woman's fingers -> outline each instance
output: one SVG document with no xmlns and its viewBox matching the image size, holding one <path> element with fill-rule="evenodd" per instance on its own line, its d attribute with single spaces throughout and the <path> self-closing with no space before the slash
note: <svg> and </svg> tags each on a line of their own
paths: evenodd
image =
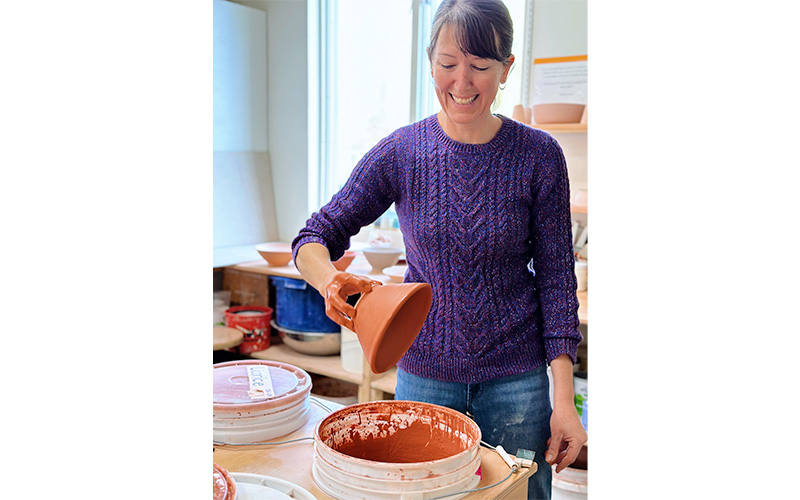
<svg viewBox="0 0 800 500">
<path fill-rule="evenodd" d="M 556 462 L 558 465 L 556 468 L 556 472 L 561 472 L 565 468 L 572 464 L 576 460 L 578 455 L 580 451 L 580 446 L 568 445 L 565 451 L 560 454 Z"/>
<path fill-rule="evenodd" d="M 343 272 L 337 273 L 326 287 L 325 292 L 325 311 L 327 316 L 335 322 L 352 330 L 353 328 L 353 318 L 355 314 L 355 308 L 346 301 L 348 297 L 355 294 L 369 292 L 374 286 L 383 285 L 380 281 L 373 280 L 363 277 Z"/>
<path fill-rule="evenodd" d="M 553 465 L 558 462 L 558 459 L 562 452 L 562 437 L 559 435 L 555 435 L 548 439 L 547 444 L 548 444 L 548 448 L 545 454 L 545 459 L 549 465 Z M 566 442 L 563 442 L 563 448 L 565 448 L 567 444 Z"/>
</svg>

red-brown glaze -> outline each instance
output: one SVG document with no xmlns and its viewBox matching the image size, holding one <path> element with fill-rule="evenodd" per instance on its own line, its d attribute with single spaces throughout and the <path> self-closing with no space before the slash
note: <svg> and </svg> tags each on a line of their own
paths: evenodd
<svg viewBox="0 0 800 500">
<path fill-rule="evenodd" d="M 355 458 L 386 463 L 418 463 L 445 459 L 464 452 L 480 440 L 480 431 L 474 423 L 465 416 L 446 408 L 425 403 L 394 401 L 386 401 L 354 405 L 335 412 L 320 423 L 319 437 L 327 446 L 338 452 Z"/>
<path fill-rule="evenodd" d="M 214 463 L 213 466 L 213 485 L 214 489 L 213 494 L 213 500 L 234 500 L 236 497 L 236 486 L 233 479 L 225 469 Z"/>
<path fill-rule="evenodd" d="M 392 434 L 388 433 L 389 424 L 379 425 L 380 433 L 376 436 L 369 435 L 362 437 L 357 431 L 351 431 L 350 440 L 333 449 L 350 456 L 357 458 L 379 462 L 400 463 L 409 463 L 422 462 L 443 459 L 463 451 L 463 447 L 459 443 L 447 438 L 445 433 L 438 432 L 428 423 L 417 420 L 405 428 L 398 430 Z"/>
</svg>

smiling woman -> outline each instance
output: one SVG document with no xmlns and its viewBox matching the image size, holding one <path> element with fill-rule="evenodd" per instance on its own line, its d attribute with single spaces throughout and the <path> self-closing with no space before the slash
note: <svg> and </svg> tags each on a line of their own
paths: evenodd
<svg viewBox="0 0 800 500">
<path fill-rule="evenodd" d="M 485 47 L 467 48 L 457 27 L 450 24 L 443 24 L 434 33 L 429 51 L 431 55 L 431 72 L 436 93 L 442 109 L 438 116 L 443 130 L 453 139 L 463 143 L 480 144 L 489 142 L 499 131 L 502 121 L 499 117 L 493 116 L 490 109 L 494 101 L 500 85 L 506 81 L 514 56 L 510 53 L 494 56 L 487 55 L 497 50 L 489 50 Z M 488 54 L 484 57 L 472 54 Z M 500 61 L 492 57 L 502 57 Z"/>
<path fill-rule="evenodd" d="M 319 37 L 308 46 L 319 52 L 312 52 L 310 75 L 312 87 L 309 118 L 311 122 L 309 160 L 312 165 L 309 192 L 309 214 L 325 203 L 346 181 L 357 161 L 380 139 L 398 127 L 431 115 L 440 109 L 435 93 L 426 49 L 429 44 L 432 17 L 442 0 L 354 0 L 340 1 L 318 0 L 308 4 L 312 26 L 310 35 Z M 495 112 L 510 116 L 514 105 L 519 103 L 521 88 L 521 70 L 511 71 L 508 76 L 506 90 L 497 94 Z M 524 41 L 523 32 L 526 0 L 505 0 L 518 34 L 514 42 L 514 51 L 521 53 Z"/>
</svg>

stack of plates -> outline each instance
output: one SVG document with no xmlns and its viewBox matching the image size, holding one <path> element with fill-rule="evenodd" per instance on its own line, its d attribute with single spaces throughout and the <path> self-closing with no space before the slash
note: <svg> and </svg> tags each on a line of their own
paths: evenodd
<svg viewBox="0 0 800 500">
<path fill-rule="evenodd" d="M 216 442 L 240 444 L 266 441 L 291 433 L 304 425 L 309 417 L 311 382 L 310 376 L 303 369 L 284 363 L 259 360 L 242 360 L 214 364 L 213 424 L 213 438 Z"/>
</svg>

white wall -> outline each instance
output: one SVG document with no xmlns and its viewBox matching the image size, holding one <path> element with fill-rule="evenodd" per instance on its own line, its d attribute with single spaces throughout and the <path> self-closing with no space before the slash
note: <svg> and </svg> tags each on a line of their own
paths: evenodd
<svg viewBox="0 0 800 500">
<path fill-rule="evenodd" d="M 275 201 L 278 217 L 279 237 L 281 241 L 291 241 L 305 224 L 307 216 L 308 154 L 308 122 L 307 13 L 306 0 L 272 0 L 267 2 L 268 10 L 269 108 L 269 122 L 272 170 L 275 187 Z"/>
<path fill-rule="evenodd" d="M 260 258 L 254 247 L 258 243 L 277 239 L 278 231 L 270 167 L 268 114 L 267 17 L 265 12 L 221 0 L 214 0 L 213 7 L 214 46 L 213 51 L 213 221 L 214 268 Z"/>
<path fill-rule="evenodd" d="M 267 98 L 267 86 L 266 43 L 267 29 L 266 16 L 264 12 L 221 0 L 214 0 L 213 22 L 214 36 L 213 67 L 213 95 L 214 151 L 268 151 Z"/>
<path fill-rule="evenodd" d="M 274 188 L 272 194 L 277 220 L 276 238 L 281 241 L 291 241 L 305 224 L 308 204 L 308 138 L 307 121 L 308 99 L 307 38 L 307 0 L 230 0 L 235 3 L 265 12 L 267 21 L 267 52 L 265 56 L 267 70 L 268 106 L 268 134 L 270 165 Z"/>
</svg>

